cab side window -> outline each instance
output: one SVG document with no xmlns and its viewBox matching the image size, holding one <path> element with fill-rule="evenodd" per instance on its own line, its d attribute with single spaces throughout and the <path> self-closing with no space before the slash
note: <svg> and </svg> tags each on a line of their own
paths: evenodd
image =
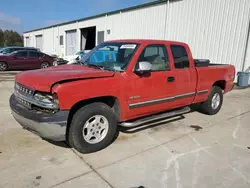
<svg viewBox="0 0 250 188">
<path fill-rule="evenodd" d="M 190 66 L 190 65 L 187 52 L 184 46 L 178 45 L 171 45 L 171 50 L 174 60 L 174 65 L 176 69 L 180 69 L 189 68 Z"/>
<path fill-rule="evenodd" d="M 37 52 L 33 51 L 29 51 L 29 57 L 34 58 L 39 58 L 40 54 Z"/>
<path fill-rule="evenodd" d="M 137 63 L 142 61 L 146 61 L 152 64 L 152 70 L 153 72 L 158 71 L 165 71 L 170 70 L 169 60 L 167 51 L 165 46 L 163 45 L 150 45 L 146 47 L 145 48 L 142 52 L 139 58 Z"/>
<path fill-rule="evenodd" d="M 16 57 L 21 58 L 26 58 L 28 54 L 27 55 L 27 51 L 21 51 L 16 53 Z"/>
</svg>

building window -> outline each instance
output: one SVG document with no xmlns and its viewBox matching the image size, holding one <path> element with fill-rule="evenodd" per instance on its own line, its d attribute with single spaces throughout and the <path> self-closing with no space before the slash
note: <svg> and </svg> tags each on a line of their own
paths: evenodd
<svg viewBox="0 0 250 188">
<path fill-rule="evenodd" d="M 98 31 L 97 36 L 97 43 L 100 44 L 104 42 L 104 33 L 105 35 L 104 31 Z"/>
<path fill-rule="evenodd" d="M 178 69 L 190 68 L 188 67 L 190 66 L 187 52 L 184 46 L 178 45 L 171 45 L 171 50 L 173 55 L 175 68 Z"/>
<path fill-rule="evenodd" d="M 61 34 L 60 39 L 60 45 L 63 45 L 63 36 Z"/>
</svg>

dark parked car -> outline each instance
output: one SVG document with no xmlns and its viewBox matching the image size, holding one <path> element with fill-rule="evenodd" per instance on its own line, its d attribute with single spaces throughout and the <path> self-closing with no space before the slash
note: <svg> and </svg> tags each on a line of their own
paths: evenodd
<svg viewBox="0 0 250 188">
<path fill-rule="evenodd" d="M 4 55 L 0 56 L 0 71 L 4 71 L 8 69 L 31 69 L 46 68 L 52 65 L 55 60 L 55 58 L 41 52 L 28 50 L 24 50 L 20 51 L 17 51 L 12 53 L 8 55 Z"/>
<path fill-rule="evenodd" d="M 0 50 L 0 55 L 7 55 L 12 53 L 16 51 L 25 50 L 30 50 L 39 51 L 39 50 L 33 47 L 19 47 L 14 46 L 10 47 L 5 47 L 1 49 Z"/>
</svg>

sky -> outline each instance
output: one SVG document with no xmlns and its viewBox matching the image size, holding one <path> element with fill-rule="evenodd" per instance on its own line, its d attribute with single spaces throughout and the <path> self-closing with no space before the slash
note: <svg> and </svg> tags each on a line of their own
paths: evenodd
<svg viewBox="0 0 250 188">
<path fill-rule="evenodd" d="M 20 33 L 30 30 L 47 26 L 68 21 L 74 20 L 106 12 L 128 7 L 153 1 L 154 0 L 3 0 L 0 4 L 0 28 L 3 30 L 10 29 L 15 30 Z"/>
</svg>

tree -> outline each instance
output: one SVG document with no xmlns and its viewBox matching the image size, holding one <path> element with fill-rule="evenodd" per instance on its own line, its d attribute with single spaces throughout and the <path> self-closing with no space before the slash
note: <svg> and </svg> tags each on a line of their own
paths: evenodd
<svg viewBox="0 0 250 188">
<path fill-rule="evenodd" d="M 23 46 L 23 38 L 20 34 L 15 31 L 11 30 L 7 30 L 3 31 L 0 28 L 0 46 Z"/>
<path fill-rule="evenodd" d="M 5 30 L 4 33 L 4 46 L 9 46 L 10 41 L 9 43 L 9 41 L 11 37 L 10 38 L 10 34 L 9 30 Z"/>
<path fill-rule="evenodd" d="M 4 34 L 2 30 L 0 28 L 0 46 L 3 46 L 4 44 Z"/>
</svg>

